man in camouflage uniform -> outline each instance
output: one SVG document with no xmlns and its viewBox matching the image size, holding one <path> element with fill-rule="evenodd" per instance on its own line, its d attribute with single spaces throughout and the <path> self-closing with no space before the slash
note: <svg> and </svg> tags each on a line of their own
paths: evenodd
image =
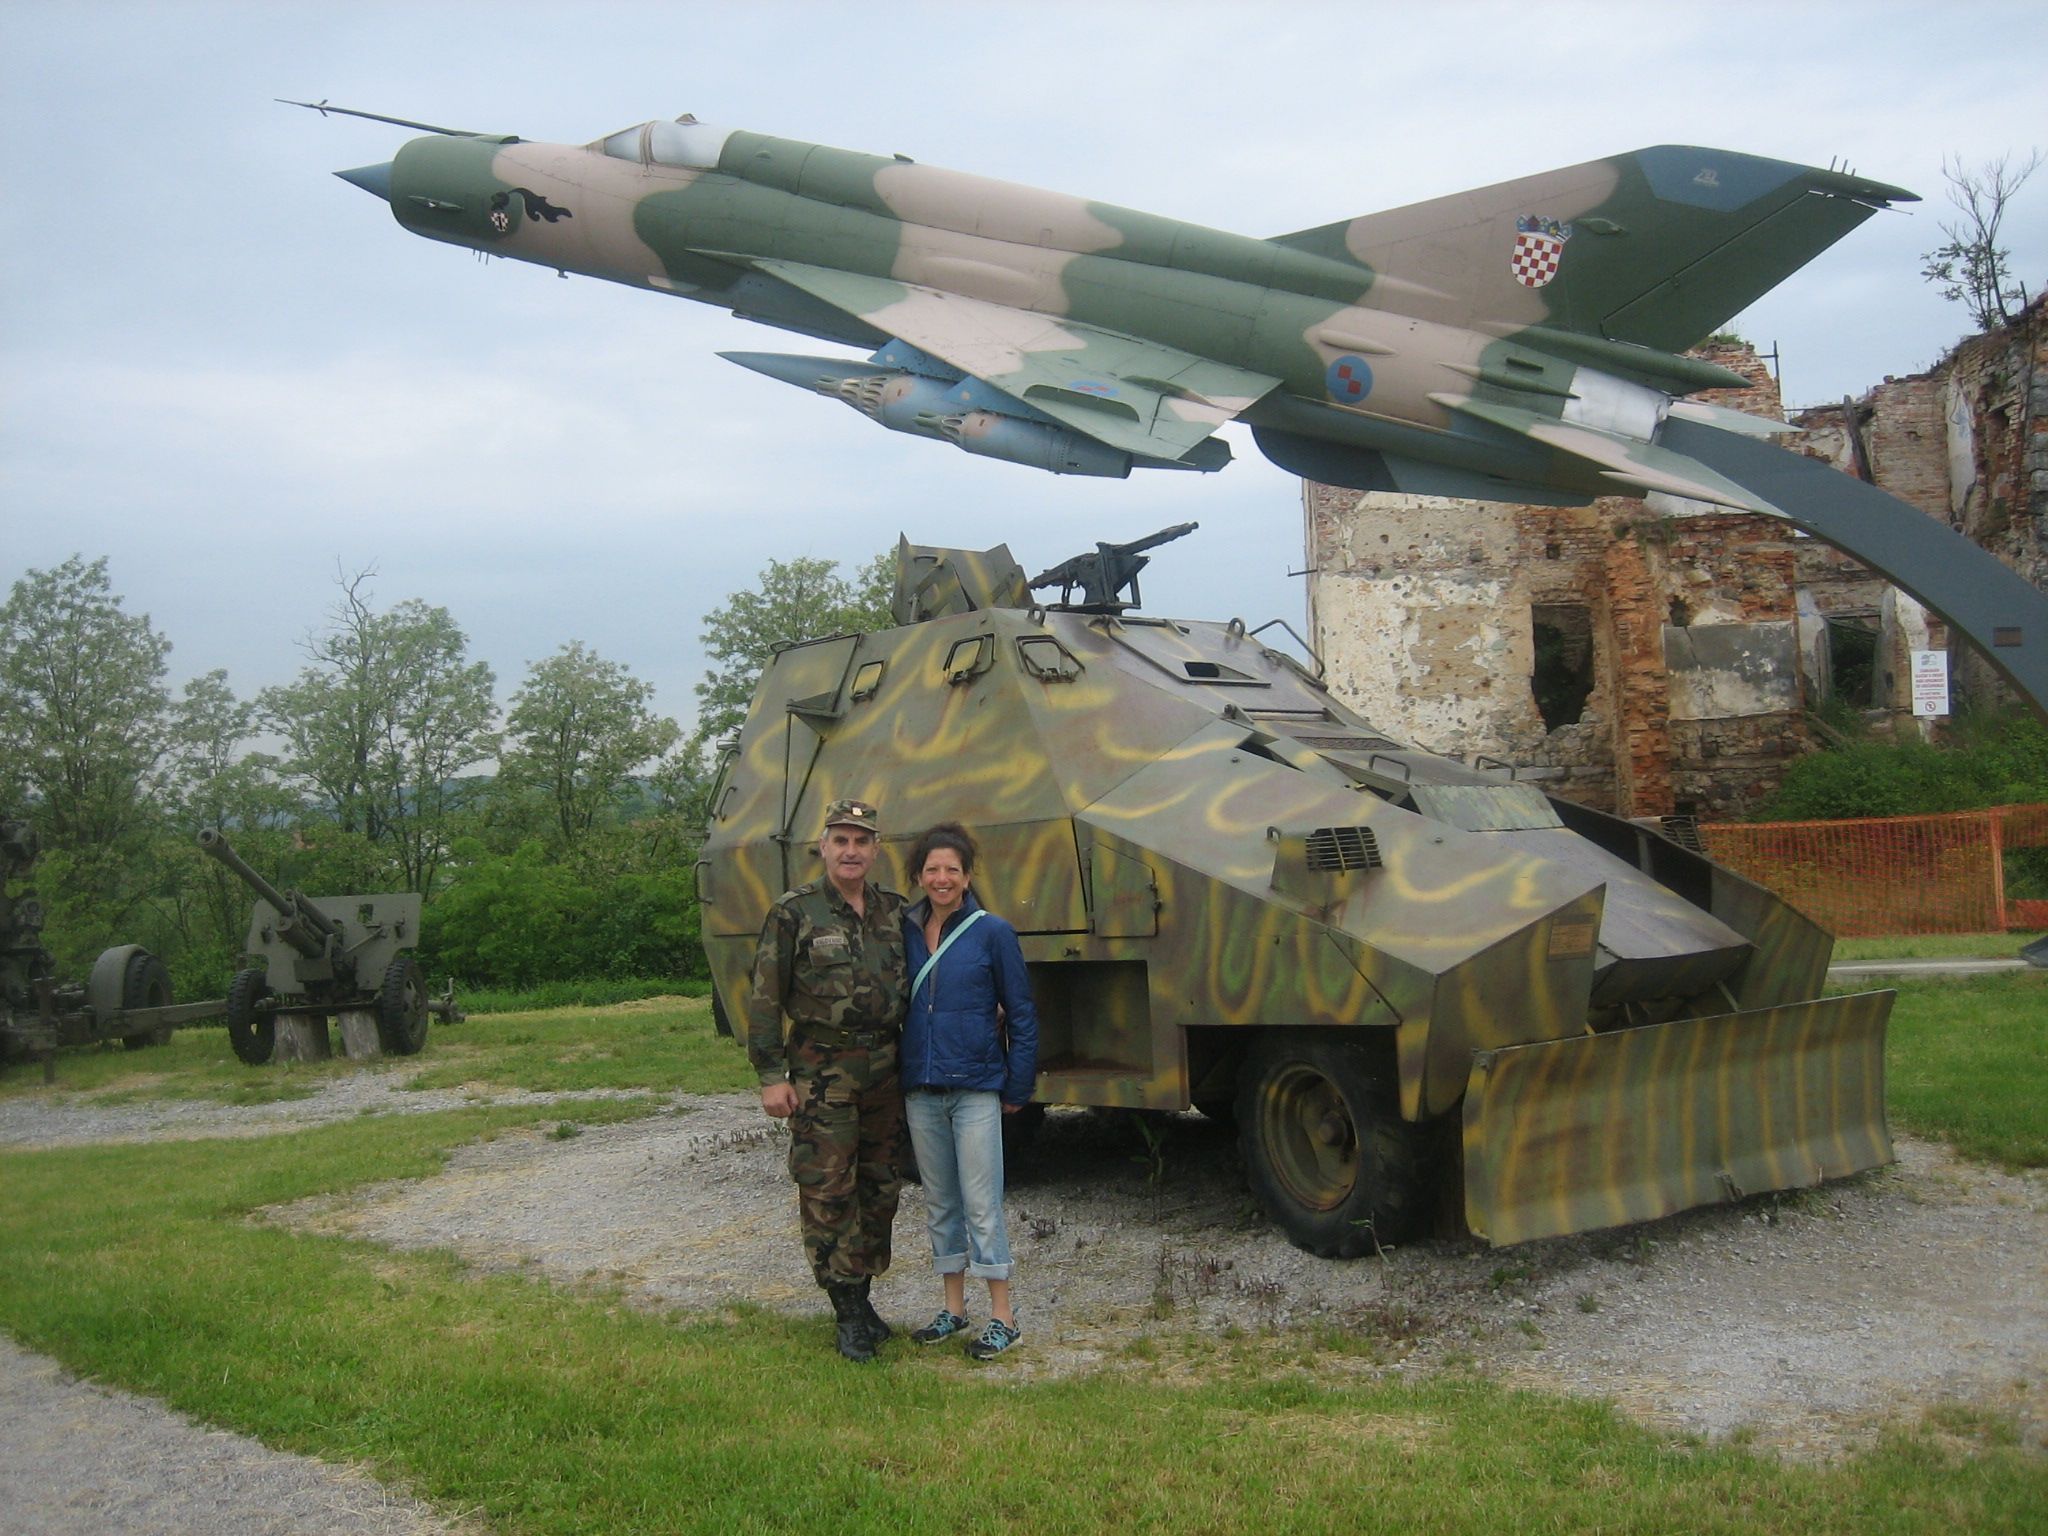
<svg viewBox="0 0 2048 1536">
<path fill-rule="evenodd" d="M 786 893 L 769 909 L 757 950 L 747 1002 L 747 1047 L 767 1114 L 791 1119 L 790 1171 L 797 1185 L 803 1242 L 817 1281 L 833 1300 L 839 1351 L 849 1359 L 867 1360 L 892 1332 L 868 1299 L 872 1278 L 886 1270 L 908 1146 L 897 1067 L 898 1039 L 910 985 L 899 917 L 905 898 L 867 880 L 877 854 L 877 811 L 868 801 L 840 800 L 829 805 L 819 846 L 827 876 Z"/>
</svg>

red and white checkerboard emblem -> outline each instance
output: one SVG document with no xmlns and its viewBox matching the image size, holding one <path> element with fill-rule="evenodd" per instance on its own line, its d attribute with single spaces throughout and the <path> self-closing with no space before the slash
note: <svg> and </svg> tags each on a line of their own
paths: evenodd
<svg viewBox="0 0 2048 1536">
<path fill-rule="evenodd" d="M 1545 233 L 1521 232 L 1516 237 L 1510 264 L 1511 273 L 1518 283 L 1529 288 L 1541 288 L 1553 280 L 1558 272 L 1564 245 L 1563 241 Z"/>
</svg>

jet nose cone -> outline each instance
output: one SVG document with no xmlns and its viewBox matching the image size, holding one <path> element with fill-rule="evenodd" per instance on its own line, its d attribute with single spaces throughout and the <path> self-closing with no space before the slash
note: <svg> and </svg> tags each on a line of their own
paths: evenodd
<svg viewBox="0 0 2048 1536">
<path fill-rule="evenodd" d="M 392 164 L 384 163 L 334 172 L 338 177 L 389 203 L 390 197 Z"/>
</svg>

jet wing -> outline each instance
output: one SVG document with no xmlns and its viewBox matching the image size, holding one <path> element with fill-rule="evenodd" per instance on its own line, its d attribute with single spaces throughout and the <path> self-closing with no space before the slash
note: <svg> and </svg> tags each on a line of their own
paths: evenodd
<svg viewBox="0 0 2048 1536">
<path fill-rule="evenodd" d="M 1098 442 L 1147 458 L 1176 460 L 1279 384 L 1280 379 L 1063 317 L 1046 315 L 914 284 L 770 258 L 748 258 L 750 265 L 886 332 Z"/>
</svg>

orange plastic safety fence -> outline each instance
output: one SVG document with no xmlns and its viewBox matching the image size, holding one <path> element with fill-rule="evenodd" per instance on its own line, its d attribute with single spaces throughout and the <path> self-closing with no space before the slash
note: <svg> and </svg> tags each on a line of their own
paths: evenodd
<svg viewBox="0 0 2048 1536">
<path fill-rule="evenodd" d="M 2048 928 L 2048 901 L 2014 896 L 2008 890 L 2007 856 L 2014 850 L 2048 848 L 2048 804 L 2004 807 L 1942 815 L 1860 820 L 1701 825 L 1700 833 L 1710 856 L 1776 894 L 1840 937 Z"/>
</svg>

